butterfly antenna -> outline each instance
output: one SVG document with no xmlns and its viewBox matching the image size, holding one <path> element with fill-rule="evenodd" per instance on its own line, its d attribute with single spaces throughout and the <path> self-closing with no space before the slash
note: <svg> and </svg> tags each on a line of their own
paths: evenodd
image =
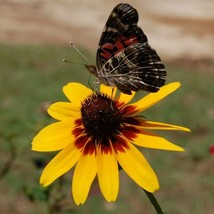
<svg viewBox="0 0 214 214">
<path fill-rule="evenodd" d="M 63 62 L 74 64 L 81 65 L 85 65 L 82 63 L 76 62 L 65 59 L 62 59 Z"/>
<path fill-rule="evenodd" d="M 88 62 L 88 60 L 81 52 L 71 41 L 70 44 L 82 57 L 83 58 Z"/>
</svg>

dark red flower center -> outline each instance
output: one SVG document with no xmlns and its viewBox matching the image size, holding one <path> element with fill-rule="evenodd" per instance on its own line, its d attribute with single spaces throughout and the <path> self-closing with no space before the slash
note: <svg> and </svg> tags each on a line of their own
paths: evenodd
<svg viewBox="0 0 214 214">
<path fill-rule="evenodd" d="M 84 127 L 87 134 L 94 137 L 95 139 L 100 140 L 104 138 L 112 136 L 112 134 L 117 133 L 121 120 L 121 116 L 120 112 L 115 103 L 115 102 L 105 95 L 98 93 L 94 94 L 93 94 L 86 99 L 82 104 L 81 109 L 81 114 Z"/>
</svg>

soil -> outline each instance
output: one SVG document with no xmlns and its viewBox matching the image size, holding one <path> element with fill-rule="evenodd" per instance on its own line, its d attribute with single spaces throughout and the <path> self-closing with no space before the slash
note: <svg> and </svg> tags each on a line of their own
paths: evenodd
<svg viewBox="0 0 214 214">
<path fill-rule="evenodd" d="M 105 23 L 112 9 L 119 1 L 111 0 L 107 2 L 106 0 L 84 0 L 80 1 L 74 0 L 8 0 L 0 0 L 0 43 L 30 44 L 34 43 L 49 43 L 66 45 L 71 41 L 92 51 L 96 52 L 98 41 Z M 140 17 L 139 24 L 146 34 L 152 47 L 156 49 L 161 57 L 171 60 L 178 59 L 176 58 L 199 60 L 209 60 L 213 61 L 214 57 L 214 0 L 175 0 L 171 1 L 165 0 L 155 0 L 151 1 L 141 0 L 126 1 L 137 9 Z"/>
</svg>

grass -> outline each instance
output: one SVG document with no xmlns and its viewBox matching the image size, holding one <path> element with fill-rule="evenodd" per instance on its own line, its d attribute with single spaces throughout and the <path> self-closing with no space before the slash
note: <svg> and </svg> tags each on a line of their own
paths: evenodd
<svg viewBox="0 0 214 214">
<path fill-rule="evenodd" d="M 56 211 L 56 207 L 51 206 L 61 194 L 65 194 L 63 201 L 62 209 L 55 213 L 131 213 L 155 213 L 144 192 L 121 171 L 121 181 L 119 197 L 116 203 L 107 203 L 98 193 L 90 197 L 84 206 L 76 207 L 70 198 L 70 192 L 71 172 L 63 177 L 64 186 L 60 180 L 51 185 L 51 189 L 44 189 L 39 186 L 38 181 L 44 162 L 49 161 L 54 154 L 36 153 L 31 151 L 31 142 L 36 133 L 53 120 L 47 116 L 44 110 L 46 103 L 62 100 L 66 100 L 62 92 L 62 86 L 71 81 L 76 81 L 88 84 L 89 74 L 83 66 L 62 62 L 61 58 L 67 58 L 77 62 L 81 62 L 80 57 L 70 49 L 66 47 L 48 46 L 38 45 L 34 46 L 0 45 L 0 60 L 1 64 L 0 87 L 1 100 L 0 105 L 0 160 L 1 164 L 0 169 L 1 174 L 0 187 L 2 193 L 0 197 L 0 213 L 26 213 L 30 214 L 39 213 L 50 213 L 50 207 Z M 214 73 L 206 70 L 188 67 L 175 66 L 172 64 L 167 66 L 168 74 L 168 82 L 177 81 L 182 82 L 182 87 L 170 96 L 150 109 L 143 113 L 149 119 L 181 125 L 191 128 L 191 134 L 175 132 L 160 132 L 163 136 L 186 149 L 186 153 L 180 153 L 151 150 L 142 150 L 157 173 L 162 188 L 155 194 L 163 209 L 169 214 L 186 214 L 191 213 L 200 214 L 205 212 L 209 214 L 213 213 L 214 177 L 213 171 L 214 159 L 209 153 L 209 147 L 214 141 L 214 112 L 213 108 L 214 98 L 213 93 L 214 87 L 213 83 Z M 137 96 L 141 96 L 146 92 L 139 92 Z M 93 57 L 89 60 L 93 62 Z"/>
</svg>

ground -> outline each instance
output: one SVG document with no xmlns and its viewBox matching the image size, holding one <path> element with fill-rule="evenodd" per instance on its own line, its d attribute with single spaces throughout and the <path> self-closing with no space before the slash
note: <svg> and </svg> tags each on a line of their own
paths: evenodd
<svg viewBox="0 0 214 214">
<path fill-rule="evenodd" d="M 86 48 L 92 51 L 96 51 L 99 38 L 105 23 L 112 9 L 119 1 L 108 1 L 108 5 L 104 0 L 98 1 L 90 0 L 86 1 L 54 0 L 50 1 L 46 0 L 1 0 L 0 15 L 0 27 L 1 25 L 0 40 L 1 43 L 53 43 L 66 45 L 70 41 Z M 179 58 L 184 59 L 188 58 L 197 60 L 206 59 L 213 60 L 214 44 L 214 14 L 213 12 L 214 4 L 213 0 L 176 0 L 172 1 L 162 0 L 145 1 L 133 0 L 128 2 L 138 10 L 140 18 L 139 24 L 148 36 L 150 44 L 158 51 L 162 58 L 173 59 Z"/>
</svg>

